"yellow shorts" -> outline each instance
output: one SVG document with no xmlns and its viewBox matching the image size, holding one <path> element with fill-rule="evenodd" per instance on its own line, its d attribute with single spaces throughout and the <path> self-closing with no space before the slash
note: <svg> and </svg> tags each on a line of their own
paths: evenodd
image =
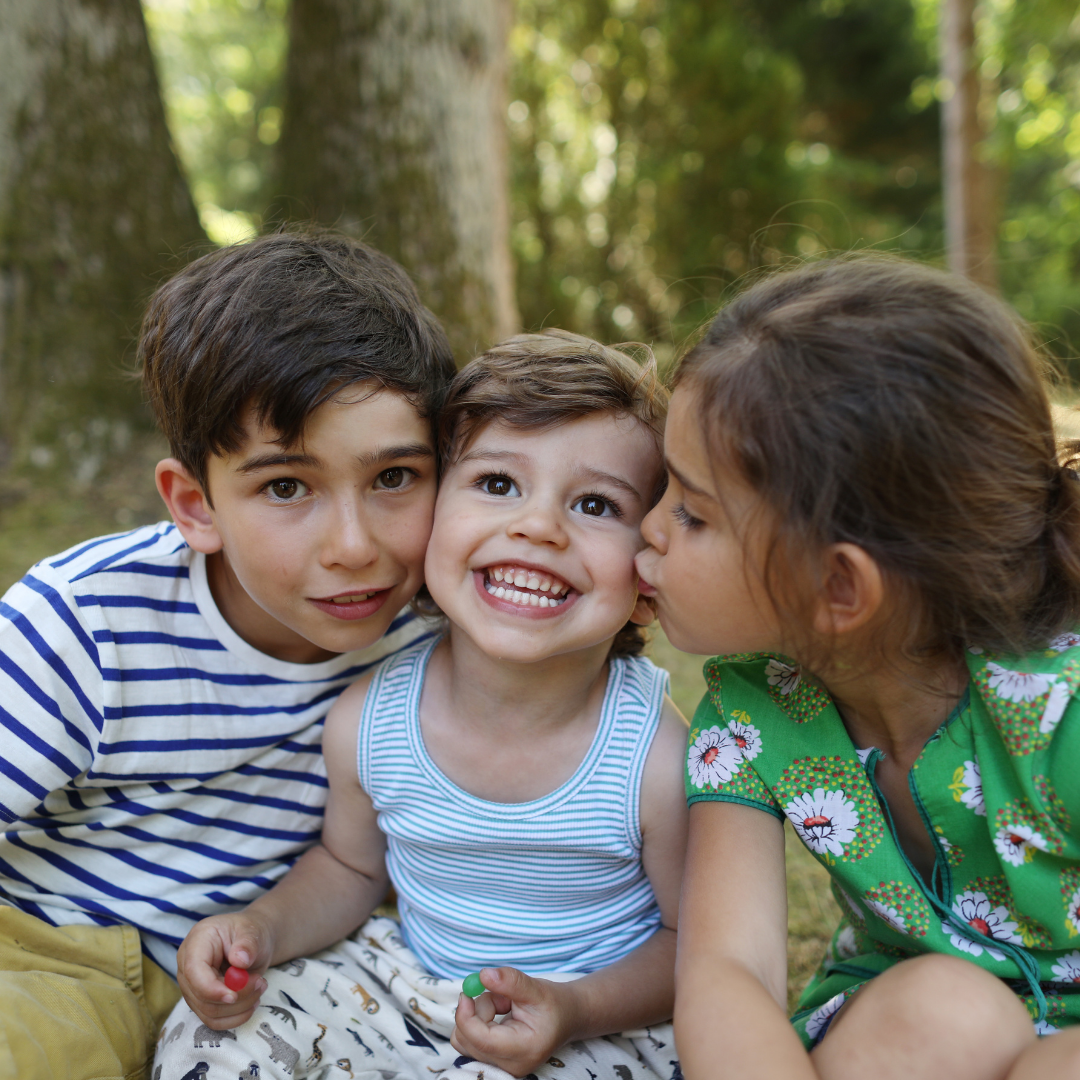
<svg viewBox="0 0 1080 1080">
<path fill-rule="evenodd" d="M 102 927 L 79 925 L 55 927 L 8 906 L 0 906 L 0 1080 L 140 1080 L 147 1076 L 160 1026 L 181 996 L 175 981 L 141 953 L 139 934 L 132 926 Z"/>
</svg>

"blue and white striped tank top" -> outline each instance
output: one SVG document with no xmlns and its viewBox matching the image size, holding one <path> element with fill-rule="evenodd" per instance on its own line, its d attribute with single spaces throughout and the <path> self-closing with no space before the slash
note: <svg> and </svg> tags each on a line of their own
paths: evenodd
<svg viewBox="0 0 1080 1080">
<path fill-rule="evenodd" d="M 657 727 L 669 676 L 644 658 L 612 659 L 598 727 L 591 747 L 573 775 L 557 789 L 536 800 L 514 804 L 488 802 L 471 795 L 449 780 L 429 757 L 422 739 L 418 708 L 427 664 L 436 642 L 427 642 L 400 653 L 380 666 L 368 692 L 361 719 L 358 746 L 358 777 L 378 813 L 378 824 L 388 840 L 387 867 L 397 893 L 404 938 L 431 974 L 458 978 L 483 966 L 512 965 L 528 972 L 589 972 L 614 963 L 646 941 L 660 925 L 660 912 L 641 862 L 640 790 L 643 767 Z"/>
</svg>

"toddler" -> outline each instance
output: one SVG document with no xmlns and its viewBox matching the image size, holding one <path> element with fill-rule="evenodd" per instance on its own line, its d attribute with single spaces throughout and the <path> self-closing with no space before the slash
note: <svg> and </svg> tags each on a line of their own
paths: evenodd
<svg viewBox="0 0 1080 1080">
<path fill-rule="evenodd" d="M 330 787 L 321 843 L 307 852 L 279 885 L 240 914 L 214 916 L 196 925 L 180 950 L 179 979 L 185 998 L 165 1026 L 157 1062 L 166 1078 L 368 1075 L 426 1077 L 463 1070 L 482 1075 L 667 1080 L 679 1071 L 671 1033 L 676 918 L 685 840 L 682 764 L 686 727 L 666 694 L 667 676 L 640 655 L 652 603 L 639 596 L 634 557 L 642 546 L 640 523 L 662 490 L 661 433 L 667 398 L 653 367 L 569 333 L 553 331 L 513 338 L 470 363 L 454 380 L 439 422 L 443 472 L 425 570 L 429 595 L 445 619 L 445 632 L 381 665 L 344 692 L 327 717 L 323 746 Z M 396 891 L 401 922 L 371 916 L 390 880 Z M 461 979 L 478 970 L 484 992 L 474 999 L 460 995 Z M 247 973 L 248 984 L 234 991 L 222 979 L 229 964 Z"/>
</svg>

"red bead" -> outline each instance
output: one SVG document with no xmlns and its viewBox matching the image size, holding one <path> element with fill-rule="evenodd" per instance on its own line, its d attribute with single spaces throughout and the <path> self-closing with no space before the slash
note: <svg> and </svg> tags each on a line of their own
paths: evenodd
<svg viewBox="0 0 1080 1080">
<path fill-rule="evenodd" d="M 230 966 L 227 970 L 224 976 L 224 982 L 227 988 L 237 992 L 241 991 L 247 984 L 249 980 L 249 974 L 247 970 L 238 968 L 234 966 Z"/>
</svg>

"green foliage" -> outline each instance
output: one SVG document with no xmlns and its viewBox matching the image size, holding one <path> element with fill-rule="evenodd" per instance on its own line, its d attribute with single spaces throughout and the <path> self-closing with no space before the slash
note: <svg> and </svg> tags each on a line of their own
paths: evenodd
<svg viewBox="0 0 1080 1080">
<path fill-rule="evenodd" d="M 287 0 L 143 0 L 144 12 L 158 64 L 171 131 L 188 176 L 204 228 L 214 241 L 226 243 L 252 235 L 260 228 L 274 143 L 279 139 L 282 121 L 281 92 L 287 41 L 286 17 Z"/>
</svg>

